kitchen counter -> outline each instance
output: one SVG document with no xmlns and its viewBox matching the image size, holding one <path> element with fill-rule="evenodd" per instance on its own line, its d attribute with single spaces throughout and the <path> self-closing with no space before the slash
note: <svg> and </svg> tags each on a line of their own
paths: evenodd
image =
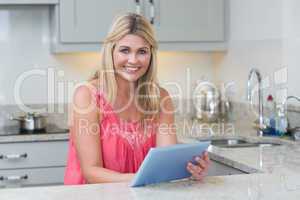
<svg viewBox="0 0 300 200">
<path fill-rule="evenodd" d="M 261 199 L 280 200 L 284 199 L 295 200 L 300 198 L 300 188 L 296 188 L 295 186 L 289 186 L 289 183 L 284 183 L 281 176 L 275 175 L 257 174 L 259 175 L 238 175 L 219 177 L 207 177 L 203 182 L 187 181 L 182 181 L 174 183 L 167 183 L 138 188 L 132 188 L 128 187 L 128 183 L 94 184 L 78 186 L 57 186 L 33 188 L 9 189 L 0 190 L 1 200 L 7 200 L 28 199 L 33 200 L 37 199 L 50 200 L 71 199 L 76 200 L 89 199 L 87 200 L 100 199 L 104 199 L 113 200 L 118 199 L 122 200 L 143 199 L 173 199 L 171 200 L 194 199 L 234 200 L 247 199 L 256 200 Z"/>
<path fill-rule="evenodd" d="M 202 135 L 201 139 L 216 138 L 233 138 L 245 139 L 251 141 L 272 141 L 281 143 L 281 146 L 238 148 L 220 148 L 213 146 L 209 147 L 210 158 L 239 169 L 250 174 L 224 176 L 206 177 L 203 181 L 199 182 L 190 180 L 182 180 L 168 183 L 164 183 L 137 188 L 130 188 L 127 183 L 96 184 L 72 186 L 57 186 L 8 189 L 1 189 L 0 194 L 1 200 L 33 199 L 53 199 L 57 200 L 62 199 L 108 199 L 170 199 L 174 200 L 179 199 L 212 199 L 216 200 L 249 199 L 278 199 L 300 200 L 300 143 L 292 141 L 271 137 L 257 138 L 254 130 L 243 127 L 240 123 L 234 134 L 222 134 Z M 183 143 L 191 143 L 196 142 L 199 137 L 193 134 L 187 135 L 182 134 L 178 136 L 179 141 Z M 66 134 L 59 137 L 66 137 Z"/>
<path fill-rule="evenodd" d="M 1 200 L 32 199 L 90 199 L 155 199 L 170 199 L 174 200 L 179 199 L 250 199 L 287 199 L 291 200 L 300 198 L 300 162 L 300 144 L 289 141 L 283 141 L 283 145 L 274 147 L 247 148 L 229 149 L 214 147 L 210 147 L 209 151 L 212 158 L 241 169 L 253 173 L 251 174 L 209 177 L 206 177 L 202 182 L 198 182 L 190 180 L 183 180 L 171 183 L 164 183 L 138 188 L 130 188 L 127 183 L 96 184 L 73 186 L 55 186 L 28 188 L 6 189 L 0 190 Z M 197 142 L 192 138 L 181 138 L 180 142 Z M 251 140 L 251 137 L 243 137 Z"/>
<path fill-rule="evenodd" d="M 16 135 L 0 136 L 0 144 L 3 143 L 7 143 L 24 142 L 36 142 L 51 141 L 68 140 L 69 136 L 68 133 L 54 133 L 52 134 L 28 134 Z"/>
</svg>

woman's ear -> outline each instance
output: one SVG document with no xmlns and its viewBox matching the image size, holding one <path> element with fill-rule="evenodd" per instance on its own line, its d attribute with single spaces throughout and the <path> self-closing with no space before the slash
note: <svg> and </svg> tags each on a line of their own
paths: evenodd
<svg viewBox="0 0 300 200">
<path fill-rule="evenodd" d="M 152 48 L 151 46 L 150 53 L 150 57 L 149 68 L 152 64 L 153 60 L 153 53 Z"/>
<path fill-rule="evenodd" d="M 111 51 L 112 56 L 113 54 L 116 46 L 115 42 L 112 46 Z"/>
</svg>

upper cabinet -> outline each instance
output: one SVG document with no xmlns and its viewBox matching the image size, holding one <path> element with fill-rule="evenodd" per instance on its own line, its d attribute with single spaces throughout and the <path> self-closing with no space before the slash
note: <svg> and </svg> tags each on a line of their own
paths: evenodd
<svg viewBox="0 0 300 200">
<path fill-rule="evenodd" d="M 51 5 L 58 4 L 59 2 L 59 0 L 0 0 L 0 5 Z"/>
<path fill-rule="evenodd" d="M 224 39 L 224 0 L 151 0 L 146 0 L 148 9 L 145 9 L 147 18 L 151 20 L 151 22 L 155 28 L 158 40 L 165 42 L 210 42 L 223 41 Z"/>
<path fill-rule="evenodd" d="M 60 39 L 62 42 L 79 43 L 84 43 L 99 42 L 103 41 L 108 31 L 113 19 L 118 13 L 131 12 L 135 12 L 135 5 L 132 0 L 104 0 L 106 1 L 92 0 L 87 1 L 81 0 L 60 0 L 60 7 L 59 11 L 60 17 L 59 21 L 60 25 Z"/>
<path fill-rule="evenodd" d="M 59 5 L 55 6 L 51 13 L 52 35 L 53 39 L 52 50 L 55 53 L 63 52 L 86 51 L 99 51 L 101 47 L 101 43 L 104 39 L 109 29 L 114 17 L 118 14 L 126 12 L 135 12 L 144 15 L 153 25 L 159 44 L 159 50 L 166 50 L 205 51 L 225 50 L 226 46 L 225 37 L 225 29 L 224 25 L 225 19 L 225 9 L 224 0 L 129 0 L 91 0 L 87 1 L 81 0 L 60 0 Z"/>
</svg>

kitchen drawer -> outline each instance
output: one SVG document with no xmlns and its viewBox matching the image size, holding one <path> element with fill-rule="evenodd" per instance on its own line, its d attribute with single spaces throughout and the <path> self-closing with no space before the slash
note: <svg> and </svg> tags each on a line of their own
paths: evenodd
<svg viewBox="0 0 300 200">
<path fill-rule="evenodd" d="M 53 167 L 51 168 L 39 168 L 27 169 L 5 170 L 0 170 L 0 188 L 13 187 L 39 186 L 46 185 L 58 185 L 63 184 L 64 174 L 65 167 Z M 7 180 L 8 177 L 14 180 Z"/>
<path fill-rule="evenodd" d="M 61 166 L 65 166 L 66 164 L 67 155 L 68 141 L 53 141 L 49 142 L 39 142 L 17 143 L 8 143 L 0 144 L 0 169 L 14 169 L 21 168 L 42 167 Z"/>
</svg>

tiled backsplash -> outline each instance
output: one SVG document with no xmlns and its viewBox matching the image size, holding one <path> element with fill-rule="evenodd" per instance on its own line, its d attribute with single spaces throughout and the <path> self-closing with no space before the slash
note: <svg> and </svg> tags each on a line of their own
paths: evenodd
<svg viewBox="0 0 300 200">
<path fill-rule="evenodd" d="M 54 104 L 49 107 L 49 105 L 43 104 L 33 104 L 29 105 L 25 105 L 29 108 L 34 109 L 31 111 L 35 111 L 35 109 L 45 109 L 46 111 L 47 112 L 43 112 L 47 117 L 47 123 L 52 124 L 56 124 L 58 127 L 63 128 L 67 128 L 68 120 L 68 104 Z M 11 126 L 19 124 L 15 121 L 10 119 L 11 116 L 16 116 L 20 115 L 25 112 L 18 106 L 16 105 L 4 105 L 0 106 L 0 128 L 4 126 Z M 48 110 L 53 110 L 51 109 L 54 108 L 54 111 L 50 111 Z"/>
<path fill-rule="evenodd" d="M 224 123 L 231 123 L 235 126 L 249 128 L 253 127 L 253 123 L 257 117 L 257 114 L 255 113 L 255 109 L 250 108 L 249 104 L 242 103 L 238 103 L 234 102 L 231 107 L 232 108 L 228 115 L 228 120 Z M 68 108 L 69 104 L 55 104 L 51 105 L 41 104 L 32 104 L 30 105 L 26 105 L 30 108 L 37 109 L 45 108 L 48 118 L 48 123 L 56 124 L 59 127 L 63 128 L 67 128 L 68 124 Z M 177 124 L 190 123 L 195 116 L 196 112 L 192 101 L 188 99 L 181 100 L 173 100 L 175 111 L 175 119 Z M 4 126 L 16 125 L 17 123 L 15 121 L 9 120 L 10 116 L 20 114 L 22 111 L 19 106 L 15 105 L 2 105 L 0 108 L 0 128 Z M 291 125 L 291 127 L 300 126 L 300 108 L 292 106 L 292 112 L 289 107 L 288 117 Z M 265 114 L 267 111 L 265 108 Z"/>
</svg>

